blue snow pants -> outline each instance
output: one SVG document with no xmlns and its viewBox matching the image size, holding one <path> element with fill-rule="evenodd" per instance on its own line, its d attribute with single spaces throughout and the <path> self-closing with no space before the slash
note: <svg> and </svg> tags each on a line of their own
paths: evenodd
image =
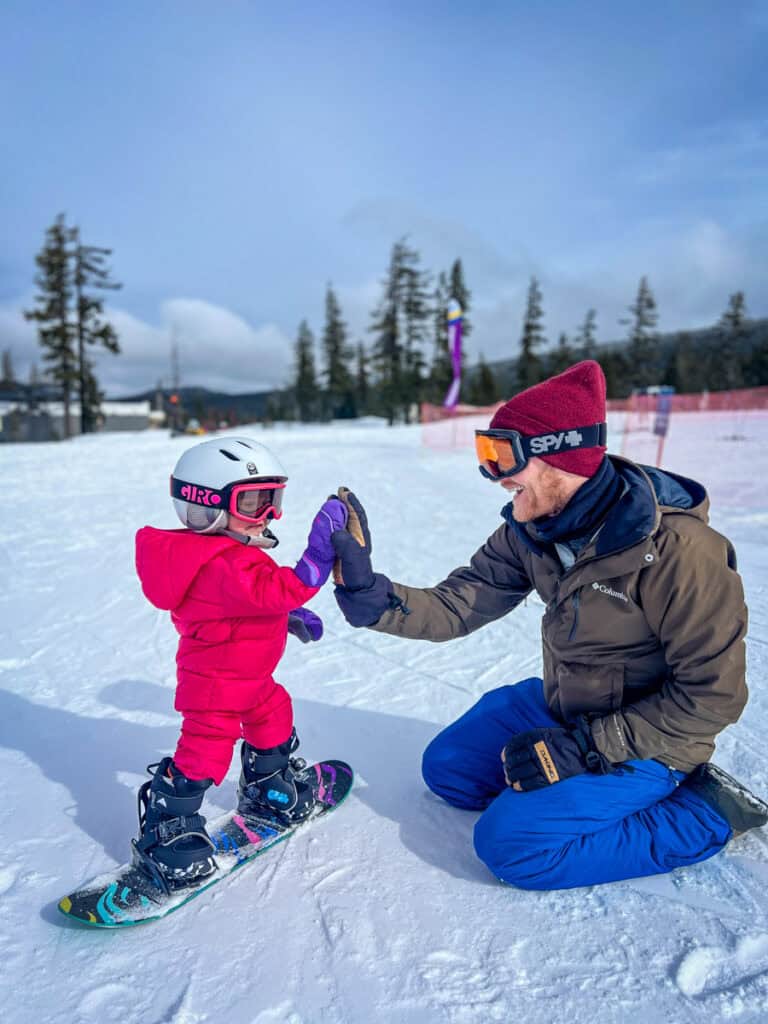
<svg viewBox="0 0 768 1024">
<path fill-rule="evenodd" d="M 553 717 L 544 699 L 542 679 L 532 678 L 487 692 L 474 706 L 432 741 L 423 755 L 423 776 L 430 789 L 455 807 L 483 811 L 473 831 L 476 854 L 500 880 L 525 889 L 544 890 L 576 887 L 662 873 L 707 859 L 717 853 L 732 836 L 729 824 L 687 787 L 678 785 L 685 775 L 653 760 L 633 760 L 609 775 L 581 774 L 538 790 L 519 793 L 506 786 L 500 753 L 512 735 L 536 728 L 563 725 Z"/>
</svg>

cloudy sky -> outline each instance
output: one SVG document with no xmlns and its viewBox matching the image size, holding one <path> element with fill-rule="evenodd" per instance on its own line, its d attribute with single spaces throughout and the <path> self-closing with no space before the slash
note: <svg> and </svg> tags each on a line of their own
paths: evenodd
<svg viewBox="0 0 768 1024">
<path fill-rule="evenodd" d="M 354 340 L 363 339 L 393 241 L 407 234 L 429 270 L 439 271 L 461 256 L 474 300 L 470 356 L 492 359 L 517 355 L 526 288 L 532 273 L 542 282 L 547 336 L 574 331 L 590 306 L 597 308 L 600 341 L 622 336 L 618 323 L 645 273 L 658 300 L 662 330 L 708 324 L 719 316 L 733 290 L 744 289 L 751 315 L 768 316 L 768 0 L 656 0 L 630 5 L 609 0 L 354 2 L 268 4 L 250 1 L 140 0 L 111 4 L 93 0 L 6 0 L 0 7 L 0 349 L 10 348 L 18 377 L 40 356 L 34 328 L 20 314 L 33 300 L 34 256 L 59 211 L 80 226 L 84 241 L 113 248 L 113 270 L 125 287 L 108 298 L 124 354 L 99 360 L 98 375 L 112 397 L 169 379 L 171 337 L 178 338 L 183 382 L 243 392 L 288 382 L 297 325 L 303 317 L 320 333 L 326 284 L 334 283 Z"/>
</svg>

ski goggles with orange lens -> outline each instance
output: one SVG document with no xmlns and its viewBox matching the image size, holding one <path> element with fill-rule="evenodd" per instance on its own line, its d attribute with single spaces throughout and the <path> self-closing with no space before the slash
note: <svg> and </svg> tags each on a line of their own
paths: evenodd
<svg viewBox="0 0 768 1024">
<path fill-rule="evenodd" d="M 282 499 L 285 482 L 276 480 L 246 481 L 230 484 L 219 490 L 200 486 L 171 477 L 171 496 L 193 504 L 226 510 L 235 517 L 246 522 L 258 524 L 270 519 L 279 519 L 282 515 Z"/>
<path fill-rule="evenodd" d="M 481 474 L 488 479 L 496 481 L 515 475 L 524 469 L 531 457 L 559 454 L 578 449 L 605 445 L 607 440 L 607 424 L 603 422 L 595 425 L 531 436 L 525 436 L 516 430 L 494 429 L 475 431 L 475 445 Z"/>
</svg>

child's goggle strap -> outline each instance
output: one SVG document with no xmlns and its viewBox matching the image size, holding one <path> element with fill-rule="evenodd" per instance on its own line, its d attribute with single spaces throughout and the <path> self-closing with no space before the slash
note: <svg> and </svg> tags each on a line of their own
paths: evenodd
<svg viewBox="0 0 768 1024">
<path fill-rule="evenodd" d="M 277 519 L 281 518 L 282 495 L 286 482 L 277 480 L 245 481 L 237 482 L 220 489 L 208 488 L 172 477 L 170 483 L 171 496 L 190 503 L 225 510 L 238 518 L 248 522 L 260 523 L 269 517 Z"/>
<path fill-rule="evenodd" d="M 607 423 L 602 423 L 525 437 L 519 431 L 503 429 L 475 430 L 475 442 L 480 472 L 488 479 L 497 480 L 512 476 L 524 469 L 531 457 L 557 454 L 584 448 L 607 445 Z"/>
</svg>

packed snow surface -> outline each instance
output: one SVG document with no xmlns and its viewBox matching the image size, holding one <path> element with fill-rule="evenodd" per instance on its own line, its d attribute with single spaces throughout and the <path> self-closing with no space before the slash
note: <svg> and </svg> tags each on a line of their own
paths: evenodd
<svg viewBox="0 0 768 1024">
<path fill-rule="evenodd" d="M 127 859 L 144 767 L 174 749 L 178 723 L 173 707 L 175 634 L 168 618 L 144 601 L 133 568 L 133 537 L 138 526 L 176 526 L 168 494 L 168 473 L 191 439 L 148 432 L 81 437 L 67 443 L 0 446 L 3 499 L 0 521 L 0 766 L 4 794 L 0 807 L 0 1012 L 4 1024 L 203 1024 L 422 1024 L 650 1022 L 768 1021 L 768 834 L 750 832 L 709 862 L 665 876 L 561 892 L 529 893 L 498 884 L 472 853 L 473 814 L 452 809 L 427 792 L 420 778 L 420 755 L 431 737 L 489 689 L 540 672 L 539 599 L 469 638 L 442 645 L 403 641 L 346 626 L 327 586 L 311 604 L 326 620 L 323 641 L 304 647 L 291 637 L 278 676 L 292 693 L 304 757 L 347 759 L 357 770 L 357 786 L 344 806 L 157 924 L 111 932 L 71 926 L 55 909 L 60 896 Z M 406 584 L 430 585 L 467 560 L 499 522 L 501 491 L 480 478 L 470 451 L 423 447 L 419 428 L 368 424 L 238 429 L 272 446 L 291 472 L 276 558 L 289 566 L 296 562 L 316 506 L 341 483 L 354 489 L 370 512 L 375 568 Z M 713 492 L 712 524 L 735 542 L 750 607 L 749 660 L 750 703 L 740 722 L 720 737 L 716 762 L 763 794 L 768 793 L 768 474 L 766 418 L 754 417 L 732 424 L 677 417 L 668 441 L 669 468 L 701 479 Z M 236 781 L 235 763 L 229 778 L 206 802 L 210 817 L 231 807 Z"/>
</svg>

